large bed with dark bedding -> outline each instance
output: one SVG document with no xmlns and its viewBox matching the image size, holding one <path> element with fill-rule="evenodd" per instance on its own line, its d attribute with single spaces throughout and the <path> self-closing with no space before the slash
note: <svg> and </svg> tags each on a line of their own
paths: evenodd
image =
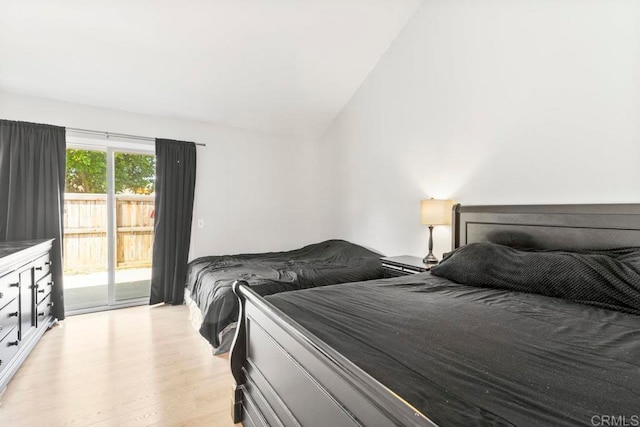
<svg viewBox="0 0 640 427">
<path fill-rule="evenodd" d="M 266 300 L 412 405 L 436 424 L 468 426 L 481 424 L 502 425 L 588 425 L 592 416 L 600 414 L 640 415 L 640 316 L 610 311 L 539 295 L 461 285 L 426 273 L 387 280 L 379 280 L 268 296 Z"/>
<path fill-rule="evenodd" d="M 270 296 L 261 298 L 240 282 L 233 286 L 242 304 L 242 314 L 231 357 L 231 367 L 236 382 L 233 417 L 248 425 L 461 425 L 615 425 L 640 425 L 640 270 L 640 205 L 561 205 L 555 206 L 514 206 L 454 207 L 454 252 L 430 272 L 390 279 L 338 285 Z"/>
<path fill-rule="evenodd" d="M 203 257 L 189 263 L 187 286 L 185 296 L 200 333 L 213 346 L 214 354 L 226 353 L 231 345 L 238 315 L 238 302 L 232 291 L 232 283 L 237 280 L 244 280 L 253 291 L 262 296 L 288 291 L 348 282 L 354 282 L 379 278 L 383 276 L 380 258 L 380 254 L 355 244 L 342 240 L 328 240 L 291 251 Z"/>
</svg>

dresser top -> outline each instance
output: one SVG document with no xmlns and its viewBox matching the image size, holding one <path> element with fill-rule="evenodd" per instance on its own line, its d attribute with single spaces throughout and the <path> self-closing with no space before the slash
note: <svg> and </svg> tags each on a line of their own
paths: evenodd
<svg viewBox="0 0 640 427">
<path fill-rule="evenodd" d="M 37 239 L 33 240 L 11 241 L 0 242 L 0 258 L 2 258 L 43 243 L 52 241 L 52 239 Z"/>
<path fill-rule="evenodd" d="M 37 252 L 44 252 L 50 248 L 53 239 L 38 239 L 34 240 L 12 241 L 0 242 L 0 273 L 8 266 L 10 266 L 14 263 L 19 262 L 24 256 L 28 256 Z"/>
</svg>

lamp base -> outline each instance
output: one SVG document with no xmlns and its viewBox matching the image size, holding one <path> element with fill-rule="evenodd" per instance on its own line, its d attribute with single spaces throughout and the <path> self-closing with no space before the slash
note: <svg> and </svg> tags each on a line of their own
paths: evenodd
<svg viewBox="0 0 640 427">
<path fill-rule="evenodd" d="M 424 258 L 423 259 L 423 263 L 426 264 L 431 265 L 438 264 L 438 259 L 434 256 L 432 252 L 428 252 L 430 253 Z"/>
<path fill-rule="evenodd" d="M 433 265 L 438 263 L 438 260 L 434 255 L 432 251 L 433 249 L 433 238 L 432 240 L 433 225 L 429 225 L 429 234 L 428 249 L 429 251 L 427 255 L 423 260 L 423 263 L 429 265 Z"/>
</svg>

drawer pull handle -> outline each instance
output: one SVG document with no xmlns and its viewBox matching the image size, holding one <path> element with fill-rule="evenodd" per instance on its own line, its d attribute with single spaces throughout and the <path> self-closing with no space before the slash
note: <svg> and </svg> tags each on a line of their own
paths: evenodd
<svg viewBox="0 0 640 427">
<path fill-rule="evenodd" d="M 46 261 L 44 264 L 44 265 L 49 266 L 52 264 L 52 261 Z"/>
<path fill-rule="evenodd" d="M 45 289 L 41 289 L 41 290 L 36 291 L 39 293 L 44 293 L 45 291 Z"/>
<path fill-rule="evenodd" d="M 15 312 L 10 313 L 9 312 L 8 317 L 18 317 L 19 312 L 17 311 Z"/>
<path fill-rule="evenodd" d="M 53 286 L 54 282 L 53 284 L 53 281 L 49 281 L 51 282 L 47 282 L 47 286 Z"/>
<path fill-rule="evenodd" d="M 8 286 L 11 287 L 19 287 L 20 285 L 20 283 L 18 282 L 14 283 L 12 283 Z"/>
<path fill-rule="evenodd" d="M 54 302 L 49 302 L 48 304 L 47 302 L 47 307 L 52 307 L 54 306 Z"/>
<path fill-rule="evenodd" d="M 35 270 L 42 271 L 43 267 L 41 266 L 37 267 L 35 267 Z"/>
<path fill-rule="evenodd" d="M 7 346 L 18 346 L 19 342 L 17 339 L 16 341 L 10 342 L 7 343 Z"/>
<path fill-rule="evenodd" d="M 2 292 L 0 292 L 0 299 L 4 297 L 2 296 L 4 296 Z"/>
<path fill-rule="evenodd" d="M 40 317 L 42 317 L 46 314 L 43 312 L 39 312 L 38 315 Z"/>
</svg>

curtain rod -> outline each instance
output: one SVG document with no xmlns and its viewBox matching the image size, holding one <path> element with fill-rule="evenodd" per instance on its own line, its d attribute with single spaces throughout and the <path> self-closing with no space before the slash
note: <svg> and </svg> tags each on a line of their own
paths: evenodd
<svg viewBox="0 0 640 427">
<path fill-rule="evenodd" d="M 67 127 L 66 130 L 72 132 L 86 134 L 95 135 L 99 135 L 103 136 L 107 138 L 114 137 L 121 138 L 132 139 L 151 142 L 155 142 L 155 138 L 141 136 L 128 134 L 108 132 L 104 131 L 99 131 L 86 129 L 76 128 Z M 200 146 L 206 147 L 206 144 L 202 143 L 195 143 L 195 145 Z"/>
</svg>

